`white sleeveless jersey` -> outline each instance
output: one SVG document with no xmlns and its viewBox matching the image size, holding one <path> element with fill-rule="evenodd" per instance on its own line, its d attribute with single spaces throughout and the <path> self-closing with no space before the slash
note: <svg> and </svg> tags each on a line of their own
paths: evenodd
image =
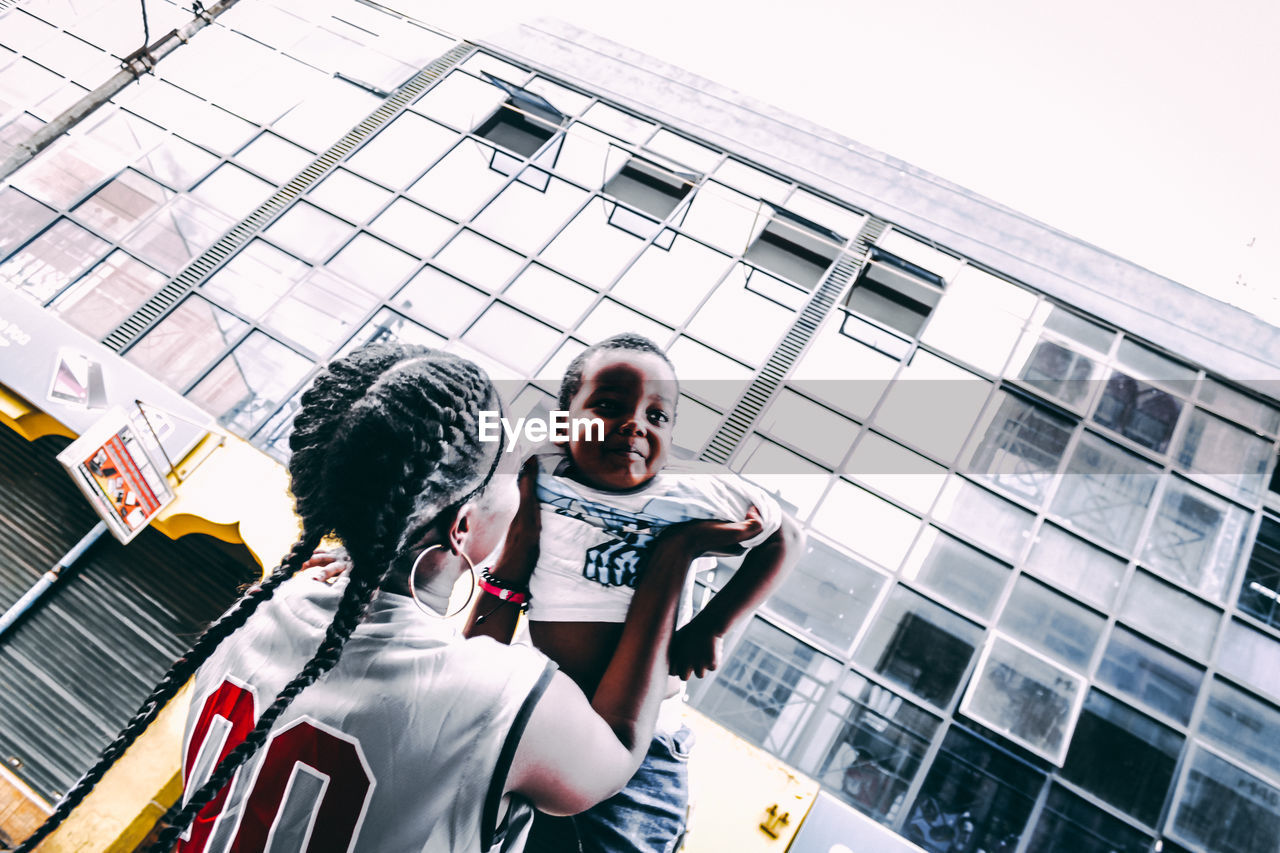
<svg viewBox="0 0 1280 853">
<path fill-rule="evenodd" d="M 527 802 L 503 796 L 507 771 L 528 716 L 552 677 L 555 665 L 531 647 L 502 645 L 487 638 L 465 640 L 439 620 L 426 616 L 405 596 L 380 591 L 335 668 L 298 695 L 253 758 L 241 767 L 231 785 L 200 813 L 178 850 L 247 853 L 263 850 L 452 853 L 522 849 L 531 813 Z M 299 576 L 285 583 L 198 671 L 184 739 L 183 772 L 188 793 L 209 777 L 213 765 L 249 732 L 257 718 L 316 651 L 340 599 L 345 579 L 332 586 Z"/>
</svg>

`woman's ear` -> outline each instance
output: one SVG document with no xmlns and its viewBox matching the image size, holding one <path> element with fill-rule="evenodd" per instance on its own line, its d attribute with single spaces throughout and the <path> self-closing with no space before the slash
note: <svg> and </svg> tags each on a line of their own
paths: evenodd
<svg viewBox="0 0 1280 853">
<path fill-rule="evenodd" d="M 465 553 L 464 549 L 471 532 L 471 507 L 469 505 L 459 509 L 449 530 L 449 544 L 452 551 L 457 554 Z"/>
</svg>

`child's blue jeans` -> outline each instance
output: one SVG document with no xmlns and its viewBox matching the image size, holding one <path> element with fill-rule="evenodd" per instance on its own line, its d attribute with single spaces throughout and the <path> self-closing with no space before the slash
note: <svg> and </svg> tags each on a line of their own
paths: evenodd
<svg viewBox="0 0 1280 853">
<path fill-rule="evenodd" d="M 621 792 L 583 813 L 567 818 L 554 818 L 539 813 L 526 846 L 526 853 L 671 853 L 676 850 L 684 834 L 689 793 L 687 763 L 695 735 L 686 725 L 673 733 L 657 733 L 640 768 Z"/>
</svg>

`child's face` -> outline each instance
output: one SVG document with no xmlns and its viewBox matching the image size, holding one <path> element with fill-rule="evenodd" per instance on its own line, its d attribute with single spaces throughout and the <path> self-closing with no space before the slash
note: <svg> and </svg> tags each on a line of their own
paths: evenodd
<svg viewBox="0 0 1280 853">
<path fill-rule="evenodd" d="M 606 348 L 593 354 L 584 367 L 582 384 L 570 403 L 570 418 L 598 418 L 604 422 L 604 441 L 588 440 L 581 436 L 568 442 L 568 450 L 579 479 L 587 485 L 606 491 L 621 491 L 636 488 L 653 478 L 665 464 L 674 419 L 677 390 L 676 378 L 670 366 L 656 354 Z"/>
</svg>

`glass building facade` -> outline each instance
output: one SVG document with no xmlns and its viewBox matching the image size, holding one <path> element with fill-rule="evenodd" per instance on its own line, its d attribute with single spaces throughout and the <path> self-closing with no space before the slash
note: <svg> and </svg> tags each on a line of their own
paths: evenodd
<svg viewBox="0 0 1280 853">
<path fill-rule="evenodd" d="M 320 364 L 366 341 L 392 338 L 446 347 L 479 362 L 507 385 L 510 416 L 549 410 L 564 365 L 585 346 L 620 331 L 639 331 L 665 347 L 683 380 L 675 445 L 682 454 L 723 463 L 775 493 L 808 531 L 808 549 L 785 585 L 727 642 L 725 665 L 690 690 L 693 707 L 931 853 L 1016 851 L 1265 853 L 1280 839 L 1280 502 L 1274 475 L 1280 414 L 1274 399 L 1180 356 L 1175 342 L 1147 340 L 902 225 L 556 75 L 365 3 L 244 0 L 0 185 L 0 279 L 204 408 L 226 428 L 282 461 L 296 399 Z M 135 3 L 25 0 L 0 16 L 0 154 L 5 154 L 107 76 L 134 46 Z M 735 572 L 725 559 L 697 579 L 703 599 Z M 189 10 L 153 3 L 152 31 L 181 24 Z"/>
</svg>

